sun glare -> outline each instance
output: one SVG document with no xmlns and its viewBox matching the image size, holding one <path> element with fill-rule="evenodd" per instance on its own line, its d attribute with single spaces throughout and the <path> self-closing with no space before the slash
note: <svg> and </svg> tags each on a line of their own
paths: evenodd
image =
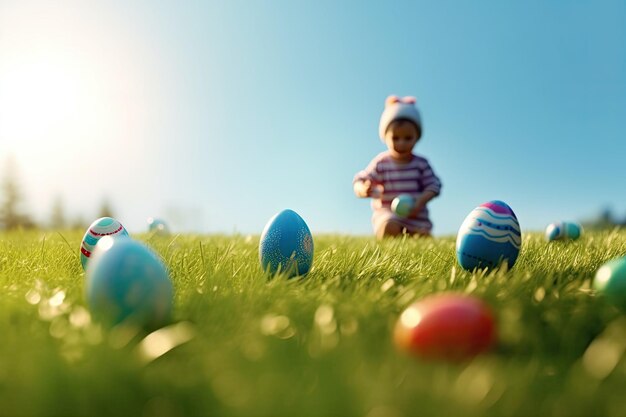
<svg viewBox="0 0 626 417">
<path fill-rule="evenodd" d="M 89 101 L 81 93 L 85 86 L 80 74 L 72 68 L 62 56 L 52 54 L 44 55 L 13 63 L 0 74 L 0 116 L 2 123 L 0 127 L 0 135 L 10 151 L 22 156 L 26 154 L 37 155 L 36 149 L 52 150 L 61 149 L 68 145 L 67 140 L 72 138 L 67 133 L 67 125 L 74 122 L 80 117 L 81 109 Z M 66 135 L 61 134 L 65 129 Z"/>
<path fill-rule="evenodd" d="M 80 151 L 79 145 L 86 129 L 97 121 L 94 117 L 97 101 L 102 99 L 98 94 L 106 88 L 108 72 L 102 66 L 102 54 L 85 41 L 87 35 L 91 35 L 92 41 L 98 39 L 97 33 L 89 34 L 90 29 L 80 17 L 80 11 L 69 7 L 65 9 L 49 8 L 44 4 L 35 6 L 18 3 L 3 10 L 0 20 L 3 35 L 0 39 L 0 143 L 2 152 L 14 155 L 21 165 L 39 165 L 49 160 L 63 160 L 73 150 Z"/>
<path fill-rule="evenodd" d="M 106 6 L 96 6 L 81 2 L 72 3 L 63 9 L 44 2 L 35 5 L 17 2 L 8 7 L 0 6 L 0 174 L 7 157 L 15 159 L 24 186 L 32 197 L 30 202 L 35 206 L 46 206 L 55 193 L 70 194 L 75 190 L 81 190 L 81 198 L 98 198 L 124 177 L 124 171 L 112 169 L 104 176 L 93 168 L 95 156 L 108 155 L 110 149 L 124 149 L 117 154 L 130 161 L 140 155 L 152 124 L 148 119 L 154 115 L 152 104 L 160 102 L 161 90 L 154 88 L 156 63 L 139 38 L 134 36 L 135 26 L 111 28 Z"/>
</svg>

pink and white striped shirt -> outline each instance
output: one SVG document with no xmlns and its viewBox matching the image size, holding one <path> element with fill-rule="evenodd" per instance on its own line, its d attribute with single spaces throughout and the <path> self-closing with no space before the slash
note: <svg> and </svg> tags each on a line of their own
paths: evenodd
<svg viewBox="0 0 626 417">
<path fill-rule="evenodd" d="M 375 184 L 382 184 L 384 188 L 381 198 L 372 198 L 372 209 L 390 208 L 391 203 L 394 198 L 401 194 L 409 194 L 418 199 L 425 191 L 431 191 L 438 195 L 441 190 L 441 183 L 438 177 L 436 176 L 427 160 L 421 156 L 413 155 L 412 160 L 407 163 L 403 164 L 394 161 L 389 152 L 385 151 L 376 156 L 365 169 L 356 174 L 352 183 L 362 180 L 370 180 Z M 428 220 L 428 212 L 425 210 L 419 217 L 423 216 Z"/>
</svg>

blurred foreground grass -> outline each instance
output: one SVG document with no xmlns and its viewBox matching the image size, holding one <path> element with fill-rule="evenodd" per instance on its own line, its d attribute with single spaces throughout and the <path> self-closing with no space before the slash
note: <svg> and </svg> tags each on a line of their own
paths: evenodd
<svg viewBox="0 0 626 417">
<path fill-rule="evenodd" d="M 607 260 L 626 254 L 626 232 L 588 233 L 578 242 L 547 244 L 539 234 L 526 234 L 518 262 L 513 269 L 474 274 L 460 270 L 455 262 L 453 238 L 390 241 L 380 244 L 369 238 L 338 236 L 315 236 L 314 270 L 304 279 L 266 281 L 258 264 L 258 236 L 183 236 L 163 238 L 139 236 L 162 256 L 170 270 L 175 289 L 174 324 L 150 335 L 127 328 L 102 329 L 90 319 L 83 296 L 84 275 L 78 259 L 80 233 L 20 232 L 0 235 L 0 416 L 86 415 L 178 416 L 189 415 L 383 416 L 440 415 L 471 416 L 494 415 L 626 415 L 626 316 L 593 294 L 589 284 L 599 266 Z M 450 290 L 471 293 L 488 301 L 497 316 L 501 342 L 491 353 L 463 363 L 425 362 L 397 352 L 390 336 L 398 314 L 414 300 L 428 294 Z"/>
</svg>

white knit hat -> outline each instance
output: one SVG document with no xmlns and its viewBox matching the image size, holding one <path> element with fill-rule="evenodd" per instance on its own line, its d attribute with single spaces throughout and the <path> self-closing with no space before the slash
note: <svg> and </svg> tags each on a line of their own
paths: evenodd
<svg viewBox="0 0 626 417">
<path fill-rule="evenodd" d="M 419 128 L 421 133 L 423 129 L 420 114 L 415 105 L 416 101 L 415 97 L 408 96 L 403 98 L 391 95 L 385 100 L 385 108 L 381 116 L 379 127 L 379 131 L 380 139 L 384 142 L 385 133 L 389 125 L 394 121 L 398 119 L 407 119 L 415 123 Z"/>
</svg>

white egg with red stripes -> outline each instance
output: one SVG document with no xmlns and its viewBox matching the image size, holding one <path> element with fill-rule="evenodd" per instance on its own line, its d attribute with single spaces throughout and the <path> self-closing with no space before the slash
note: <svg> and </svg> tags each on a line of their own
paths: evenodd
<svg viewBox="0 0 626 417">
<path fill-rule="evenodd" d="M 110 236 L 114 238 L 121 237 L 128 237 L 129 235 L 127 231 L 119 221 L 110 217 L 103 217 L 94 221 L 87 230 L 81 242 L 80 254 L 81 264 L 85 270 L 90 258 L 99 240 L 105 236 Z"/>
</svg>

